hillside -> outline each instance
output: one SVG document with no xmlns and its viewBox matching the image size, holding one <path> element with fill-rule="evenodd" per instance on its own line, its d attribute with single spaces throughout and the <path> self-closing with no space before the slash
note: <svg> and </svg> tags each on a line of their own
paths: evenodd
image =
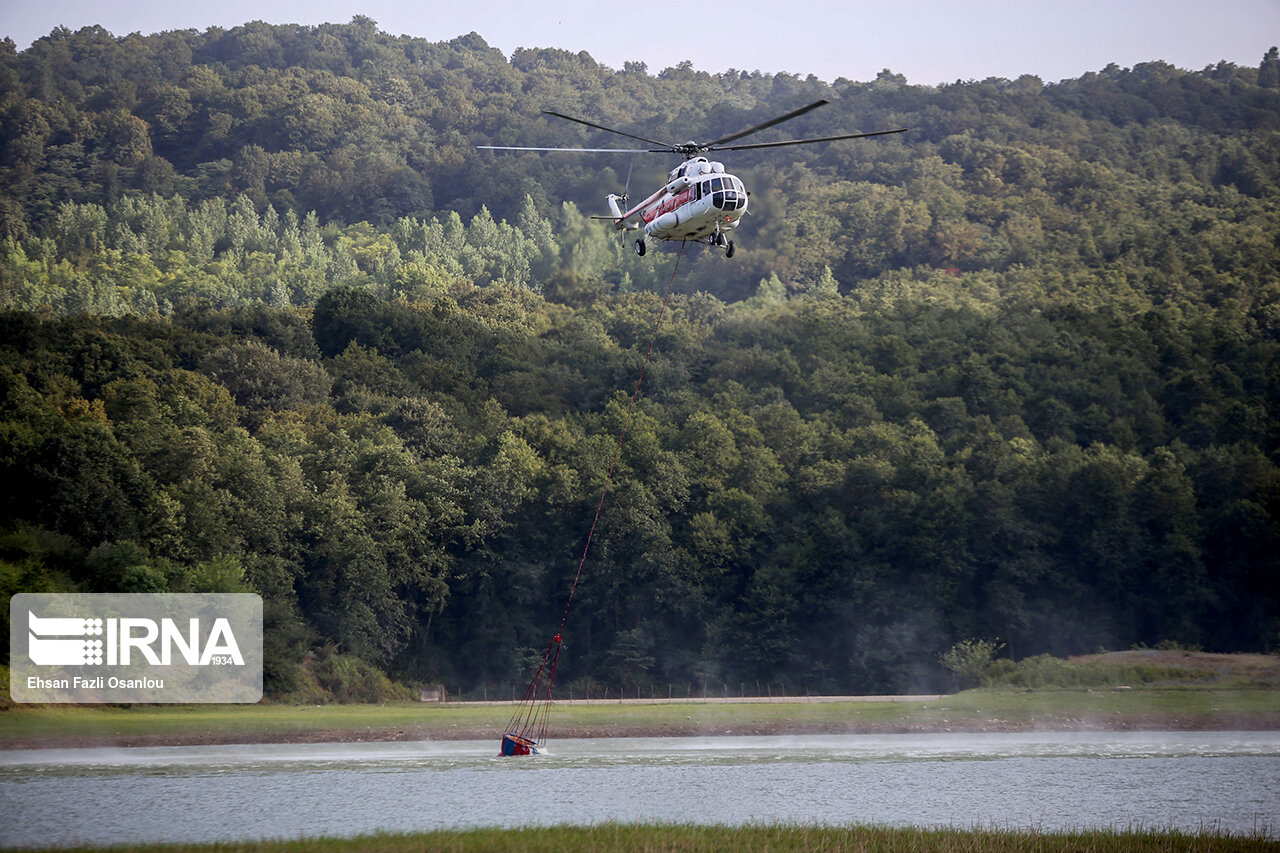
<svg viewBox="0 0 1280 853">
<path fill-rule="evenodd" d="M 550 108 L 660 138 L 714 138 L 821 97 L 834 102 L 761 139 L 910 126 L 898 137 L 736 155 L 730 165 L 754 193 L 735 259 L 694 250 L 681 269 L 566 635 L 562 680 L 627 690 L 754 682 L 816 693 L 889 693 L 943 684 L 937 654 L 966 637 L 999 638 L 1014 658 L 1171 642 L 1222 653 L 1275 649 L 1280 629 L 1280 59 L 1186 71 L 1156 62 L 1048 85 L 1030 77 L 923 88 L 887 72 L 870 82 L 604 65 L 552 48 L 503 56 L 474 34 L 441 44 L 387 34 L 359 18 L 349 24 L 114 36 L 97 28 L 55 32 L 23 52 L 0 45 L 0 353 L 0 590 L 258 590 L 267 602 L 269 691 L 306 699 L 394 694 L 378 669 L 410 683 L 443 682 L 453 694 L 510 691 L 557 621 L 675 258 L 668 252 L 639 257 L 587 216 L 626 181 L 627 159 L 479 153 L 474 145 L 614 144 L 584 128 L 539 117 Z M 655 186 L 671 163 L 660 157 L 634 163 L 633 187 Z"/>
</svg>

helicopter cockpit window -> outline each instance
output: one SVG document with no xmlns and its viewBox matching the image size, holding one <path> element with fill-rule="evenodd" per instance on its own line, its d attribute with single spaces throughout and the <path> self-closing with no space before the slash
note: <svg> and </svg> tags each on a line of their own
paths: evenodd
<svg viewBox="0 0 1280 853">
<path fill-rule="evenodd" d="M 737 210 L 746 206 L 747 196 L 743 185 L 740 180 L 732 176 L 716 177 L 704 182 L 701 190 L 702 196 L 711 195 L 713 207 L 723 210 Z"/>
<path fill-rule="evenodd" d="M 735 210 L 746 207 L 747 196 L 744 186 L 740 180 L 732 176 L 716 177 L 701 181 L 697 185 L 697 198 L 711 197 L 713 206 L 722 210 Z"/>
</svg>

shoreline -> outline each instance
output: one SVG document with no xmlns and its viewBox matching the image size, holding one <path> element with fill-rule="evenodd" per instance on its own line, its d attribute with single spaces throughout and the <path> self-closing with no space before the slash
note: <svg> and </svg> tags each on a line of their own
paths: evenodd
<svg viewBox="0 0 1280 853">
<path fill-rule="evenodd" d="M 891 721 L 858 721 L 811 723 L 783 721 L 745 721 L 712 725 L 700 724 L 639 725 L 630 723 L 551 724 L 551 740 L 614 738 L 821 735 L 855 735 L 1043 732 L 1198 731 L 1280 731 L 1280 710 L 1273 712 L 1235 712 L 1199 714 L 1127 713 L 1085 717 L 1051 714 L 1025 719 L 960 719 L 953 721 L 908 718 Z M 502 728 L 488 725 L 456 726 L 445 729 L 429 725 L 410 726 L 272 731 L 199 731 L 134 734 L 82 733 L 51 736 L 22 737 L 0 741 L 1 750 L 260 744 L 355 743 L 424 741 L 501 740 Z"/>
<path fill-rule="evenodd" d="M 920 735 L 955 733 L 1161 731 L 1280 731 L 1280 660 L 1165 653 L 1156 653 L 1181 665 L 1214 666 L 1214 677 L 1206 683 L 1101 688 L 986 688 L 950 694 L 593 699 L 559 700 L 551 710 L 549 740 L 607 738 L 755 736 Z M 0 706 L 0 751 L 34 749 L 433 741 L 499 741 L 517 702 L 499 700 L 482 702 L 390 703 L 379 705 L 325 704 L 27 705 L 16 703 Z M 1112 657 L 1134 657 L 1140 653 L 1115 653 Z"/>
</svg>

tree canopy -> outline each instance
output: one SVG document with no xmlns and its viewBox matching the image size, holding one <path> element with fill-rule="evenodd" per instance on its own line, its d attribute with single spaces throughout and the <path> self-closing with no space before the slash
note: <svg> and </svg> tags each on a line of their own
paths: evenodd
<svg viewBox="0 0 1280 853">
<path fill-rule="evenodd" d="M 735 259 L 694 251 L 684 260 L 566 634 L 563 678 L 613 688 L 764 682 L 804 691 L 889 692 L 942 683 L 941 653 L 975 637 L 1019 658 L 1170 641 L 1230 652 L 1280 645 L 1280 89 L 1274 48 L 1252 69 L 1224 63 L 1194 72 L 1154 62 L 1046 85 L 1032 76 L 917 87 L 889 72 L 868 83 L 733 71 L 609 69 L 585 54 L 534 48 L 506 57 L 474 34 L 440 44 L 386 33 L 359 17 L 344 25 L 242 27 L 116 37 L 99 28 L 55 31 L 22 52 L 0 43 L 0 467 L 7 485 L 0 525 L 0 586 L 14 591 L 259 591 L 266 603 L 269 690 L 296 692 L 309 653 L 339 650 L 408 682 L 439 682 L 458 692 L 519 681 L 559 615 L 675 257 L 659 251 L 640 258 L 588 215 L 627 180 L 629 159 L 604 155 L 494 155 L 474 145 L 607 144 L 593 130 L 540 117 L 549 108 L 657 138 L 714 138 L 821 97 L 833 103 L 767 135 L 826 135 L 907 125 L 897 137 L 735 155 L 729 165 L 753 194 Z M 669 161 L 636 160 L 634 186 L 657 185 Z"/>
</svg>

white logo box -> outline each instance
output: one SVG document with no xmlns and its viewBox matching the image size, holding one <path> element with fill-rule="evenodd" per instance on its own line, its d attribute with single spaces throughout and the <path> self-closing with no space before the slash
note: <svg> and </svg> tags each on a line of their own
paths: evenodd
<svg viewBox="0 0 1280 853">
<path fill-rule="evenodd" d="M 10 599 L 10 694 L 16 703 L 254 703 L 262 697 L 262 599 L 257 594 L 205 593 L 177 593 L 165 594 L 21 593 Z"/>
</svg>

